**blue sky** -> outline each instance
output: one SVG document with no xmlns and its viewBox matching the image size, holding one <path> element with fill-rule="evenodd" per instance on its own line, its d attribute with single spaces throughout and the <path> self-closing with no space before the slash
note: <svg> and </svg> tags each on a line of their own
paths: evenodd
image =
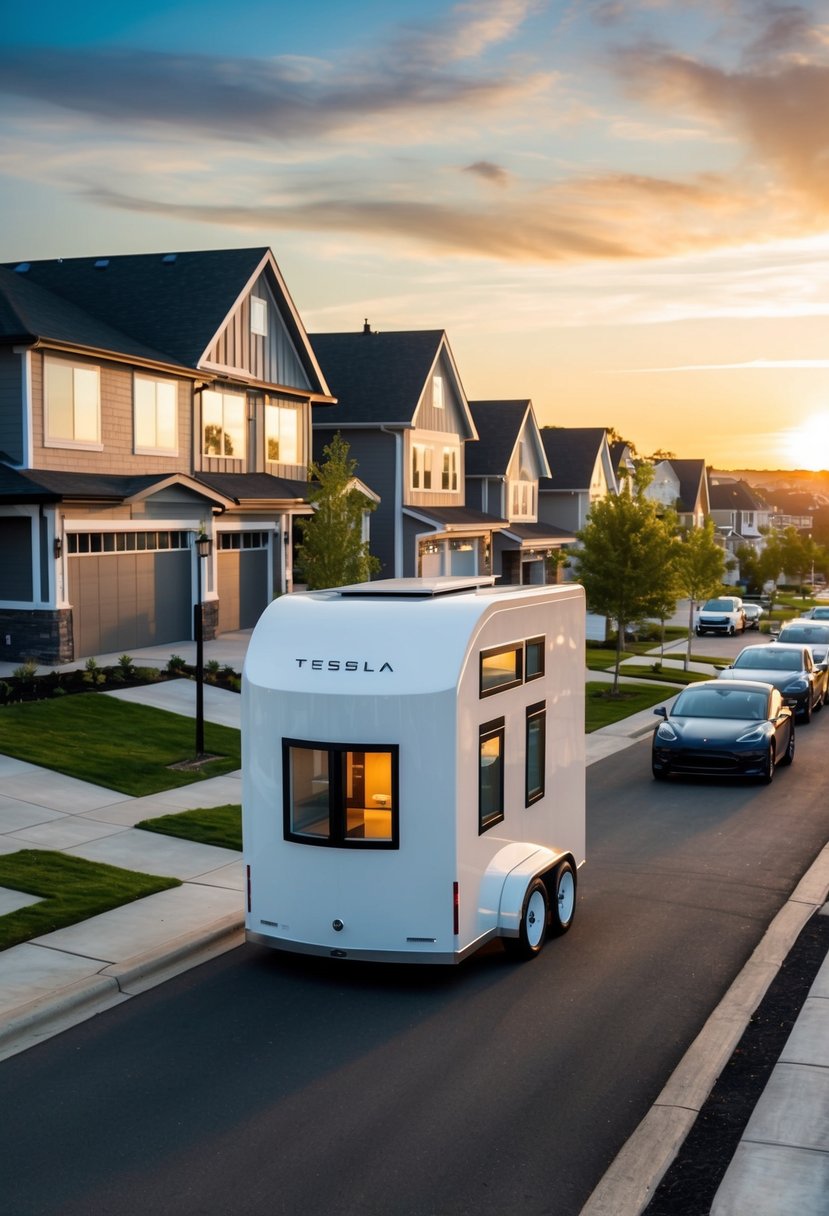
<svg viewBox="0 0 829 1216">
<path fill-rule="evenodd" d="M 353 329 L 446 328 L 469 397 L 532 397 L 542 424 L 613 426 L 645 452 L 659 448 L 729 466 L 829 465 L 829 17 L 825 4 L 772 4 L 733 0 L 570 0 L 477 0 L 461 3 L 308 0 L 304 3 L 62 5 L 49 1 L 4 16 L 0 81 L 0 260 L 269 244 L 310 331 Z M 826 446 L 814 441 L 826 414 Z"/>
</svg>

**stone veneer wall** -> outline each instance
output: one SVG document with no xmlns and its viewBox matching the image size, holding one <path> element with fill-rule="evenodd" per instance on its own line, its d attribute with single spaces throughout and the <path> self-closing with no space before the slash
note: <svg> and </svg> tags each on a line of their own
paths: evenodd
<svg viewBox="0 0 829 1216">
<path fill-rule="evenodd" d="M 0 662 L 23 662 L 27 659 L 36 659 L 39 663 L 58 665 L 73 661 L 74 651 L 72 609 L 67 608 L 52 610 L 0 610 Z"/>
</svg>

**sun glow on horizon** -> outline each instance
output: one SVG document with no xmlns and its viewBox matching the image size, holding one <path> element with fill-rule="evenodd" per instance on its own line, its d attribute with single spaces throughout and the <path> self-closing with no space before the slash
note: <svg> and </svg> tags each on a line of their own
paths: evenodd
<svg viewBox="0 0 829 1216">
<path fill-rule="evenodd" d="M 787 457 L 795 467 L 813 471 L 829 469 L 829 410 L 809 415 L 798 427 L 784 432 L 783 437 Z"/>
</svg>

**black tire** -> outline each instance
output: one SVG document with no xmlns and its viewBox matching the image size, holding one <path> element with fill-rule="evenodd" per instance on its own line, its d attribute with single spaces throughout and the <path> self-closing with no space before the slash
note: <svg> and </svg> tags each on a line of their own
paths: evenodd
<svg viewBox="0 0 829 1216">
<path fill-rule="evenodd" d="M 656 765 L 652 764 L 652 776 L 655 781 L 666 781 L 668 777 L 668 773 L 667 770 L 658 768 Z"/>
<path fill-rule="evenodd" d="M 813 707 L 810 695 L 801 714 L 801 719 L 804 724 L 809 724 L 812 719 Z"/>
<path fill-rule="evenodd" d="M 792 764 L 795 753 L 795 729 L 793 720 L 792 719 L 789 738 L 785 752 L 779 763 L 784 766 L 788 766 Z"/>
<path fill-rule="evenodd" d="M 550 903 L 547 889 L 541 878 L 536 878 L 529 884 L 523 901 L 518 938 L 503 938 L 506 951 L 513 957 L 522 960 L 532 959 L 541 952 L 546 939 L 550 916 Z"/>
<path fill-rule="evenodd" d="M 704 633 L 704 631 L 698 627 L 695 629 L 695 633 L 697 637 L 702 637 Z"/>
<path fill-rule="evenodd" d="M 576 871 L 569 861 L 563 861 L 556 871 L 553 882 L 550 915 L 550 935 L 561 936 L 570 929 L 575 915 L 576 907 L 577 882 Z"/>
<path fill-rule="evenodd" d="M 735 626 L 731 625 L 728 629 L 728 636 L 734 637 L 733 636 L 735 635 L 736 631 Z"/>
<path fill-rule="evenodd" d="M 765 785 L 771 784 L 775 774 L 776 764 L 775 747 L 773 742 L 770 742 L 765 762 L 764 771 L 761 779 Z"/>
</svg>

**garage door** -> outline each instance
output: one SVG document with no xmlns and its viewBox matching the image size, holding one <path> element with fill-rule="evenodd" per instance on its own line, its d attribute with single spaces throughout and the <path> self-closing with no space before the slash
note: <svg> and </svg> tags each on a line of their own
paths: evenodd
<svg viewBox="0 0 829 1216">
<path fill-rule="evenodd" d="M 138 648 L 192 638 L 193 631 L 191 597 L 191 555 L 186 532 L 81 533 L 68 535 L 69 599 L 73 609 L 73 624 L 76 658 L 113 653 L 128 653 Z"/>
<path fill-rule="evenodd" d="M 220 632 L 252 628 L 271 599 L 268 584 L 268 532 L 262 531 L 218 533 L 217 572 L 219 604 L 218 628 Z"/>
</svg>

